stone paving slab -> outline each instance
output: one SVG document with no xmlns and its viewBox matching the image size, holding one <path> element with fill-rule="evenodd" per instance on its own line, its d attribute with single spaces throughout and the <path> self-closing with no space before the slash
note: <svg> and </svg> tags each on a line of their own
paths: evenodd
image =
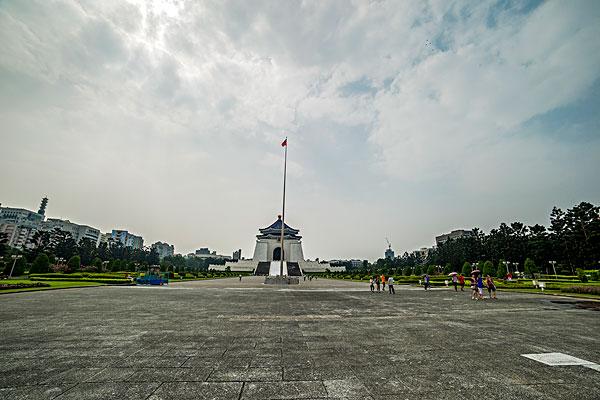
<svg viewBox="0 0 600 400">
<path fill-rule="evenodd" d="M 553 304 L 554 297 L 501 292 L 497 301 L 471 301 L 468 294 L 445 289 L 426 291 L 399 285 L 396 295 L 370 293 L 366 284 L 324 280 L 303 282 L 293 288 L 264 287 L 259 277 L 178 283 L 165 287 L 102 287 L 0 295 L 0 399 L 321 399 L 600 399 L 600 371 L 583 366 L 549 366 L 520 355 L 525 354 L 562 353 L 600 364 L 600 312 L 576 307 L 573 300 Z"/>
</svg>

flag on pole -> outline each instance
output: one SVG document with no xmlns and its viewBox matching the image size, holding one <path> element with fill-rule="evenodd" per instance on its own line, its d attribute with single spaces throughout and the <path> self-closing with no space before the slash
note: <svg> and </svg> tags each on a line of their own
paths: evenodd
<svg viewBox="0 0 600 400">
<path fill-rule="evenodd" d="M 282 147 L 287 147 L 287 137 L 281 144 Z"/>
</svg>

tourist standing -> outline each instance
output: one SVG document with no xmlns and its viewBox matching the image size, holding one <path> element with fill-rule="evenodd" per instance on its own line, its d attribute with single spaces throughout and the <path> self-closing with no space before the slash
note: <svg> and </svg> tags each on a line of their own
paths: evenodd
<svg viewBox="0 0 600 400">
<path fill-rule="evenodd" d="M 384 274 L 382 274 L 380 278 L 381 278 L 382 287 L 382 291 L 385 291 L 386 280 Z"/>
<path fill-rule="evenodd" d="M 487 275 L 486 278 L 486 285 L 488 290 L 488 294 L 490 299 L 497 299 L 496 294 L 496 287 L 492 277 L 489 275 Z"/>
<path fill-rule="evenodd" d="M 465 278 L 461 273 L 458 277 L 458 280 L 461 287 L 461 291 L 464 291 L 465 282 Z"/>
<path fill-rule="evenodd" d="M 375 278 L 377 291 L 378 292 L 382 291 L 380 289 L 380 282 L 379 277 L 376 276 Z"/>
<path fill-rule="evenodd" d="M 484 282 L 483 284 L 483 279 L 482 275 L 479 275 L 477 278 L 477 287 L 478 291 L 479 299 L 484 299 L 483 292 Z"/>
<path fill-rule="evenodd" d="M 452 278 L 452 282 L 456 293 L 458 290 L 458 280 L 457 275 L 453 275 Z"/>
<path fill-rule="evenodd" d="M 373 277 L 371 277 L 369 282 L 370 284 L 370 291 L 373 292 L 374 292 L 374 281 Z"/>
<path fill-rule="evenodd" d="M 389 294 L 395 294 L 394 283 L 394 279 L 391 275 L 388 279 L 388 288 Z"/>
</svg>

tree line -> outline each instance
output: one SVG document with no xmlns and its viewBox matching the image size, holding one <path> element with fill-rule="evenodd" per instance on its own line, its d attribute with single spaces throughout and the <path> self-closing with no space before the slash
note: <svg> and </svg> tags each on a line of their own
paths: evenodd
<svg viewBox="0 0 600 400">
<path fill-rule="evenodd" d="M 22 256 L 16 260 L 13 275 L 18 276 L 27 271 L 31 273 L 85 271 L 89 272 L 118 271 L 133 271 L 144 270 L 150 265 L 160 265 L 164 271 L 181 272 L 199 272 L 208 270 L 209 265 L 214 264 L 224 265 L 225 260 L 211 257 L 206 258 L 186 257 L 179 255 L 164 257 L 161 261 L 155 249 L 148 247 L 137 249 L 123 245 L 120 241 L 111 239 L 96 246 L 95 242 L 87 238 L 82 238 L 78 243 L 69 232 L 56 228 L 50 231 L 37 231 L 29 240 L 25 249 L 19 250 L 8 246 L 8 238 L 0 232 L 0 271 L 8 275 L 13 265 L 12 255 Z"/>
<path fill-rule="evenodd" d="M 600 268 L 600 208 L 585 201 L 566 210 L 554 207 L 549 215 L 550 222 L 548 227 L 537 224 L 529 226 L 521 222 L 503 223 L 486 234 L 478 228 L 473 228 L 470 235 L 457 239 L 449 240 L 430 250 L 427 256 L 423 258 L 416 253 L 405 252 L 403 255 L 392 260 L 383 258 L 366 268 L 371 270 L 404 272 L 410 270 L 414 273 L 449 272 L 464 272 L 473 267 L 493 271 L 496 276 L 499 270 L 513 271 L 517 269 L 521 271 L 554 273 L 554 267 L 558 273 L 575 275 L 577 270 L 596 269 Z"/>
</svg>

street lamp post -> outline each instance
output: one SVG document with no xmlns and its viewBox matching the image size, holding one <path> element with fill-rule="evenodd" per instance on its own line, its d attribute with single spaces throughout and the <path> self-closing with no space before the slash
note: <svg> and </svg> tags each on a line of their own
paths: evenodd
<svg viewBox="0 0 600 400">
<path fill-rule="evenodd" d="M 557 279 L 557 275 L 556 271 L 555 266 L 557 262 L 555 261 L 549 261 L 549 263 L 553 266 L 554 276 L 555 274 L 555 279 Z"/>
<path fill-rule="evenodd" d="M 9 279 L 11 279 L 14 269 L 17 260 L 23 256 L 20 255 L 13 255 L 11 256 L 14 261 L 10 272 L 8 280 Z"/>
</svg>

